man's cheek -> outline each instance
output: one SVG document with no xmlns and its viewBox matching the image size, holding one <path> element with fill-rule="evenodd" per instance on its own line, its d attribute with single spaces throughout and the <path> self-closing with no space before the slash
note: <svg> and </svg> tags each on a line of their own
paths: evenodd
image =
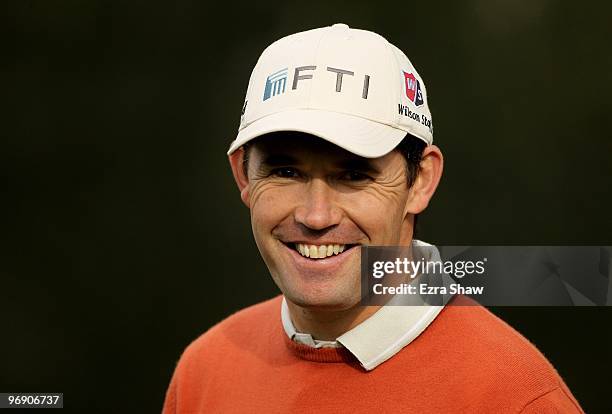
<svg viewBox="0 0 612 414">
<path fill-rule="evenodd" d="M 275 220 L 280 220 L 290 209 L 289 197 L 284 195 L 276 189 L 270 189 L 266 191 L 261 191 L 252 196 L 251 210 L 251 214 L 260 218 L 261 221 L 269 222 Z"/>
<path fill-rule="evenodd" d="M 266 197 L 261 197 L 258 202 L 253 204 L 251 210 L 252 221 L 257 228 L 266 228 L 272 225 L 275 219 L 276 211 L 274 208 L 274 203 L 266 202 L 268 201 Z"/>
<path fill-rule="evenodd" d="M 366 233 L 369 238 L 372 239 L 378 238 L 387 232 L 387 228 L 391 227 L 390 224 L 394 220 L 395 216 L 394 212 L 383 206 L 379 206 L 377 209 L 354 209 L 352 213 L 348 213 L 351 221 Z"/>
<path fill-rule="evenodd" d="M 270 202 L 269 200 L 270 196 L 270 187 L 260 183 L 257 183 L 251 187 L 250 192 L 250 207 L 252 211 L 255 209 L 261 209 L 262 204 L 266 204 Z"/>
</svg>

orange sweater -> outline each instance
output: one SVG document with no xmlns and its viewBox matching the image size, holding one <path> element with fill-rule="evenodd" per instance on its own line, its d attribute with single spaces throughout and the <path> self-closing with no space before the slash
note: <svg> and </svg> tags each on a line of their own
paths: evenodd
<svg viewBox="0 0 612 414">
<path fill-rule="evenodd" d="M 178 413 L 500 413 L 579 413 L 583 412 L 567 387 L 554 369 L 532 344 L 486 309 L 479 306 L 447 306 L 421 335 L 392 358 L 370 372 L 366 372 L 347 350 L 335 348 L 313 348 L 290 341 L 280 324 L 280 296 L 241 311 L 218 324 L 189 345 L 179 361 L 167 392 L 163 414 Z"/>
</svg>

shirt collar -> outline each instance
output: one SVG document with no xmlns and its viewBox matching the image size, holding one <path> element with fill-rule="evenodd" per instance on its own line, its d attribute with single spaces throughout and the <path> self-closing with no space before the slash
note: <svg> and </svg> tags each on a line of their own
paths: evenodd
<svg viewBox="0 0 612 414">
<path fill-rule="evenodd" d="M 297 332 L 291 320 L 289 310 L 284 296 L 281 307 L 281 320 L 286 333 L 292 340 L 315 348 L 330 347 L 345 347 L 357 358 L 365 370 L 370 371 L 393 356 L 410 343 L 423 332 L 442 310 L 443 306 L 424 305 L 420 306 L 383 306 L 371 316 L 333 341 L 325 341 L 315 340 L 310 334 Z M 412 242 L 420 246 L 432 246 L 424 242 L 416 240 Z M 435 248 L 433 254 L 439 256 Z"/>
</svg>

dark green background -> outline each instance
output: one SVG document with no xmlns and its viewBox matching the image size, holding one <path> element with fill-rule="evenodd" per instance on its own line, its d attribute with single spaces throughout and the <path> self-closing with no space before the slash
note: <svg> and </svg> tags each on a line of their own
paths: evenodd
<svg viewBox="0 0 612 414">
<path fill-rule="evenodd" d="M 0 317 L 0 391 L 63 391 L 66 406 L 84 412 L 159 412 L 173 366 L 186 345 L 214 323 L 242 307 L 277 294 L 253 243 L 247 210 L 240 202 L 224 153 L 235 134 L 250 72 L 263 48 L 279 37 L 298 31 L 339 22 L 380 33 L 407 53 L 426 81 L 435 127 L 435 140 L 446 156 L 445 174 L 437 195 L 421 221 L 420 238 L 438 244 L 610 245 L 611 106 L 612 80 L 610 2 L 522 1 L 372 2 L 272 2 L 26 1 L 2 2 L 0 17 L 2 124 L 0 146 Z M 611 412 L 610 384 L 612 308 L 518 309 L 493 309 L 534 342 L 555 365 L 588 413 Z"/>
</svg>

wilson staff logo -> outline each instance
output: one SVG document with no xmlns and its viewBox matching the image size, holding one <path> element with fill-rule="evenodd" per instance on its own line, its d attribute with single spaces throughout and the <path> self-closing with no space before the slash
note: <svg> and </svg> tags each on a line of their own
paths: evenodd
<svg viewBox="0 0 612 414">
<path fill-rule="evenodd" d="M 424 103 L 422 91 L 420 87 L 420 83 L 412 73 L 403 72 L 405 80 L 405 87 L 406 95 L 410 101 L 412 101 L 416 106 L 420 106 Z"/>
</svg>

